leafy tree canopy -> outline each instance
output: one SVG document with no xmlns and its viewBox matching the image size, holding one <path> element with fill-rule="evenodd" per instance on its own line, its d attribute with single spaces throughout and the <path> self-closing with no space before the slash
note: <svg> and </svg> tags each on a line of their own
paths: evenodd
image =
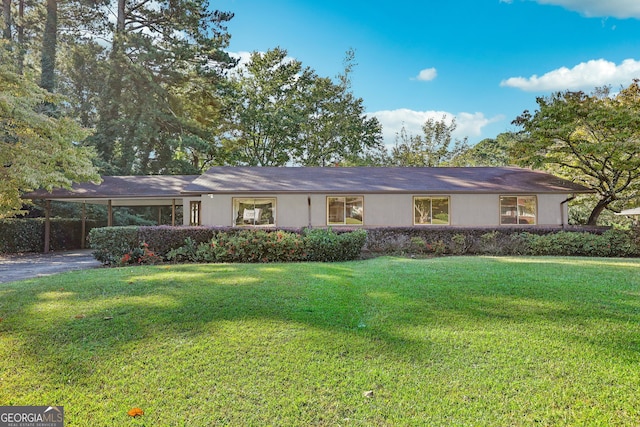
<svg viewBox="0 0 640 427">
<path fill-rule="evenodd" d="M 616 211 L 622 208 L 627 201 L 638 200 L 640 192 L 640 82 L 636 80 L 617 94 L 612 94 L 610 88 L 598 88 L 591 94 L 569 91 L 556 93 L 549 97 L 537 98 L 538 110 L 532 114 L 527 110 L 512 123 L 522 126 L 521 140 L 511 150 L 520 165 L 546 169 L 562 177 L 590 188 L 598 195 L 598 199 L 589 216 L 588 224 L 595 225 L 603 210 L 608 209 Z"/>
<path fill-rule="evenodd" d="M 312 69 L 303 66 L 301 62 L 287 57 L 287 50 L 276 48 L 263 53 L 254 52 L 245 68 L 232 75 L 224 97 L 227 124 L 224 135 L 224 146 L 231 164 L 258 166 L 281 166 L 289 164 L 308 166 L 324 166 L 342 162 L 366 149 L 381 146 L 381 129 L 377 119 L 365 117 L 362 99 L 354 97 L 350 91 L 349 80 L 352 64 L 352 53 L 348 53 L 346 69 L 337 84 L 328 78 L 319 77 Z"/>
<path fill-rule="evenodd" d="M 518 141 L 518 134 L 511 132 L 500 133 L 496 138 L 486 138 L 469 148 L 459 155 L 455 157 L 454 163 L 458 166 L 483 166 L 496 167 L 513 165 L 514 161 L 510 156 L 511 147 Z"/>
<path fill-rule="evenodd" d="M 50 93 L 38 87 L 35 83 L 0 66 L 0 218 L 11 216 L 19 212 L 23 203 L 21 196 L 23 192 L 41 188 L 49 190 L 58 187 L 68 188 L 75 181 L 95 181 L 100 180 L 92 163 L 93 151 L 88 148 L 79 146 L 77 141 L 82 141 L 86 136 L 86 131 L 74 121 L 65 117 L 57 119 L 38 112 L 43 103 L 55 103 L 61 101 Z"/>
<path fill-rule="evenodd" d="M 462 140 L 454 139 L 452 135 L 457 126 L 454 119 L 449 124 L 445 116 L 438 120 L 429 117 L 422 126 L 423 135 L 414 135 L 408 134 L 404 126 L 396 137 L 396 144 L 392 147 L 390 161 L 391 165 L 396 166 L 430 167 L 455 165 L 455 158 L 469 149 L 466 137 Z"/>
</svg>

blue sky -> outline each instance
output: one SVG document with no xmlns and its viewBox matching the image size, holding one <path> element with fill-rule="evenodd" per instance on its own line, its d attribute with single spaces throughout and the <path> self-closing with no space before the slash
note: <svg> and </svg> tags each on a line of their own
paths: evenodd
<svg viewBox="0 0 640 427">
<path fill-rule="evenodd" d="M 331 0 L 212 0 L 212 7 L 236 13 L 228 25 L 231 40 L 229 51 L 246 57 L 250 51 L 265 51 L 278 46 L 322 76 L 334 77 L 342 71 L 345 51 L 355 49 L 357 66 L 352 76 L 352 89 L 355 95 L 362 98 L 368 113 L 380 119 L 387 144 L 393 144 L 395 134 L 404 125 L 410 133 L 419 133 L 421 124 L 428 118 L 455 117 L 458 127 L 455 137 L 468 137 L 471 143 L 515 129 L 510 122 L 524 111 L 536 109 L 536 97 L 567 89 L 591 91 L 597 86 L 610 85 L 616 89 L 640 77 L 640 0 L 397 0 L 393 1 Z"/>
</svg>

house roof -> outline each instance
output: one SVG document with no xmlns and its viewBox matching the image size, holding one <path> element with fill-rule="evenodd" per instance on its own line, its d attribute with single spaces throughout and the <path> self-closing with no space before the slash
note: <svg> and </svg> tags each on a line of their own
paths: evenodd
<svg viewBox="0 0 640 427">
<path fill-rule="evenodd" d="M 628 210 L 622 210 L 621 212 L 614 214 L 617 215 L 640 215 L 640 207 L 636 207 L 638 208 L 626 209 Z"/>
<path fill-rule="evenodd" d="M 181 202 L 183 197 L 212 193 L 326 193 L 341 194 L 396 193 L 448 194 L 453 193 L 565 193 L 586 193 L 592 191 L 585 187 L 543 172 L 511 167 L 498 168 L 494 167 L 458 168 L 438 167 L 434 168 L 406 167 L 383 168 L 379 167 L 213 167 L 202 175 L 104 176 L 101 184 L 81 183 L 74 184 L 71 189 L 55 189 L 51 192 L 40 190 L 22 195 L 26 199 L 43 199 L 86 202 L 104 204 L 111 199 L 113 206 L 126 205 L 163 206 Z"/>
<path fill-rule="evenodd" d="M 22 198 L 31 199 L 43 199 L 73 201 L 85 201 L 93 203 L 105 203 L 109 200 L 122 200 L 127 202 L 113 204 L 140 205 L 164 205 L 171 204 L 172 199 L 180 199 L 184 196 L 183 191 L 186 185 L 197 179 L 199 175 L 148 175 L 144 176 L 103 176 L 101 184 L 87 183 L 75 183 L 70 190 L 64 189 L 55 189 L 51 192 L 40 190 L 25 194 Z"/>
<path fill-rule="evenodd" d="M 192 182 L 185 186 L 184 190 L 190 193 L 350 193 L 464 193 L 472 192 L 479 193 L 581 193 L 592 192 L 588 188 L 540 171 L 511 167 L 474 167 L 470 168 L 438 167 L 433 168 L 425 167 L 230 167 L 213 167 Z"/>
</svg>

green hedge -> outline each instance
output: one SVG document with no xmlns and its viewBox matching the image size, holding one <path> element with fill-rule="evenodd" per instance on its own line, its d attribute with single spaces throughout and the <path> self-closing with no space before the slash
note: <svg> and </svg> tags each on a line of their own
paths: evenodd
<svg viewBox="0 0 640 427">
<path fill-rule="evenodd" d="M 141 242 L 139 239 L 139 226 L 117 226 L 115 227 L 98 228 L 91 230 L 89 237 L 90 247 L 94 250 L 93 254 L 96 259 L 106 265 L 114 265 L 119 263 L 124 255 L 132 251 L 136 248 L 140 247 Z"/>
<path fill-rule="evenodd" d="M 640 255 L 640 248 L 635 240 L 634 235 L 630 232 L 619 230 L 609 230 L 602 234 L 563 232 L 540 236 L 532 235 L 525 237 L 529 244 L 529 253 L 533 255 L 556 255 L 579 256 L 606 257 L 623 257 L 636 256 Z"/>
<path fill-rule="evenodd" d="M 188 239 L 183 246 L 166 254 L 169 261 L 185 262 L 292 262 L 305 260 L 307 256 L 305 242 L 303 236 L 297 233 L 283 231 L 249 230 L 245 229 L 237 232 L 219 232 L 208 242 L 197 244 L 192 239 Z"/>
<path fill-rule="evenodd" d="M 554 255 L 587 256 L 622 257 L 640 256 L 640 230 L 618 230 L 599 227 L 577 227 L 566 229 L 544 227 L 476 228 L 442 227 L 408 227 L 406 228 L 383 228 L 370 230 L 365 250 L 374 254 L 398 253 L 402 254 L 507 255 Z"/>
<path fill-rule="evenodd" d="M 122 264 L 124 255 L 129 263 L 141 259 L 151 263 L 168 259 L 180 262 L 215 262 L 332 261 L 358 259 L 363 253 L 374 255 L 388 254 L 445 255 L 483 254 L 490 255 L 559 255 L 625 257 L 640 256 L 640 230 L 617 230 L 602 228 L 575 228 L 570 231 L 556 228 L 534 227 L 489 228 L 423 227 L 360 229 L 249 230 L 240 228 L 130 226 L 93 229 L 90 233 L 90 243 L 97 259 L 106 264 Z"/>
<path fill-rule="evenodd" d="M 26 218 L 24 219 L 8 219 L 0 220 L 0 253 L 42 252 L 44 248 L 45 218 Z M 82 221 L 78 219 L 73 219 L 51 218 L 50 241 L 50 251 L 62 250 L 75 249 L 82 247 Z M 87 221 L 87 230 L 96 225 L 94 221 Z"/>
<path fill-rule="evenodd" d="M 367 233 L 364 229 L 359 229 L 337 233 L 329 229 L 306 229 L 304 232 L 305 244 L 307 255 L 307 259 L 311 261 L 336 261 L 353 260 L 360 257 L 367 240 Z"/>
<path fill-rule="evenodd" d="M 182 262 L 282 262 L 307 260 L 312 261 L 339 261 L 357 259 L 360 255 L 368 234 L 363 230 L 344 230 L 336 231 L 324 229 L 286 230 L 273 230 L 230 228 L 188 227 L 174 227 L 162 226 L 156 227 L 126 226 L 93 229 L 88 237 L 96 259 L 107 265 L 120 265 L 137 260 L 142 260 L 155 263 L 159 260 L 166 260 Z"/>
</svg>

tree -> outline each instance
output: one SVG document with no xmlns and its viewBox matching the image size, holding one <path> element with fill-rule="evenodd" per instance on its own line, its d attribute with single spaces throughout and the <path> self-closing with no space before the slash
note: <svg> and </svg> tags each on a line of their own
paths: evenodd
<svg viewBox="0 0 640 427">
<path fill-rule="evenodd" d="M 223 145 L 229 155 L 229 161 L 233 164 L 257 166 L 281 166 L 289 164 L 308 166 L 325 166 L 342 162 L 355 156 L 364 150 L 381 144 L 381 130 L 377 119 L 365 117 L 361 99 L 354 97 L 350 90 L 349 77 L 352 67 L 352 53 L 348 53 L 345 73 L 339 77 L 339 83 L 319 76 L 299 61 L 287 58 L 287 50 L 276 48 L 263 53 L 254 52 L 245 69 L 230 77 L 230 83 L 225 94 L 227 123 Z"/>
<path fill-rule="evenodd" d="M 448 124 L 445 116 L 439 120 L 427 119 L 422 127 L 423 135 L 414 135 L 408 134 L 404 126 L 396 137 L 396 142 L 391 151 L 391 164 L 395 166 L 433 167 L 440 166 L 450 166 L 456 157 L 468 149 L 467 139 L 459 140 L 453 140 L 452 134 L 456 127 L 455 119 Z"/>
<path fill-rule="evenodd" d="M 11 8 L 12 0 L 3 0 L 3 4 L 2 8 L 3 12 L 2 15 L 3 21 L 3 34 L 2 38 L 8 40 L 12 40 L 12 13 Z"/>
<path fill-rule="evenodd" d="M 46 21 L 44 31 L 41 61 L 41 77 L 40 86 L 44 89 L 54 93 L 55 83 L 55 68 L 57 48 L 58 9 L 58 0 L 46 0 Z"/>
<path fill-rule="evenodd" d="M 639 198 L 640 184 L 640 87 L 638 79 L 615 95 L 608 88 L 598 88 L 592 94 L 568 91 L 555 93 L 549 97 L 537 98 L 538 110 L 532 115 L 528 110 L 512 122 L 522 127 L 522 139 L 514 146 L 512 153 L 521 165 L 544 168 L 564 178 L 581 184 L 591 189 L 598 195 L 598 199 L 589 216 L 588 225 L 596 225 L 599 215 L 606 209 L 619 210 L 624 202 Z"/>
<path fill-rule="evenodd" d="M 4 55 L 3 60 L 7 63 L 12 63 L 18 74 L 23 74 L 26 65 L 34 65 L 32 64 L 25 64 L 27 53 L 32 50 L 31 56 L 36 57 L 40 60 L 39 53 L 42 46 L 42 13 L 41 9 L 42 5 L 38 3 L 38 0 L 18 0 L 15 2 L 12 0 L 3 0 L 2 11 L 2 19 L 0 22 L 0 27 L 2 27 L 2 39 L 10 42 L 2 46 L 11 55 Z M 13 4 L 17 2 L 17 7 Z"/>
<path fill-rule="evenodd" d="M 61 101 L 48 92 L 40 88 L 34 83 L 0 66 L 0 218 L 8 217 L 20 212 L 23 203 L 21 193 L 40 188 L 50 190 L 56 187 L 70 187 L 74 181 L 97 181 L 99 178 L 92 164 L 93 151 L 79 146 L 78 142 L 86 137 L 86 132 L 71 119 L 64 117 L 56 119 L 36 111 L 38 107 L 44 103 L 55 103 Z"/>
<path fill-rule="evenodd" d="M 233 63 L 222 49 L 229 42 L 224 23 L 232 18 L 232 14 L 210 10 L 207 0 L 188 0 L 177 2 L 170 0 L 151 2 L 144 0 L 129 2 L 117 1 L 118 16 L 111 33 L 104 36 L 112 42 L 108 54 L 106 84 L 99 95 L 100 101 L 97 105 L 98 117 L 95 134 L 91 139 L 103 162 L 105 173 L 131 174 L 162 173 L 173 169 L 175 165 L 173 154 L 178 145 L 197 128 L 190 118 L 179 114 L 189 110 L 181 107 L 189 100 L 177 99 L 178 95 L 188 92 L 178 89 L 189 85 L 191 80 L 206 76 L 210 82 L 209 91 L 214 93 L 216 83 L 221 77 L 220 70 Z"/>
<path fill-rule="evenodd" d="M 304 94 L 306 100 L 307 118 L 303 123 L 302 128 L 294 148 L 293 162 L 305 166 L 324 166 L 353 162 L 357 162 L 359 158 L 375 152 L 382 148 L 381 125 L 375 117 L 366 117 L 362 99 L 355 97 L 351 91 L 351 82 L 350 77 L 354 67 L 355 52 L 349 49 L 344 62 L 344 72 L 338 76 L 338 83 L 334 83 L 331 79 L 316 76 L 307 88 L 308 91 Z"/>
<path fill-rule="evenodd" d="M 291 154 L 306 118 L 304 93 L 315 77 L 309 68 L 303 68 L 301 61 L 287 59 L 287 52 L 279 47 L 263 53 L 253 52 L 245 68 L 231 77 L 223 97 L 226 103 L 225 110 L 228 128 L 223 142 L 232 164 L 255 166 L 282 166 L 291 161 Z"/>
<path fill-rule="evenodd" d="M 514 163 L 510 156 L 511 147 L 517 142 L 518 134 L 511 132 L 500 133 L 496 138 L 487 138 L 482 140 L 475 145 L 470 147 L 452 160 L 455 166 L 483 166 L 496 167 L 513 165 Z"/>
</svg>

